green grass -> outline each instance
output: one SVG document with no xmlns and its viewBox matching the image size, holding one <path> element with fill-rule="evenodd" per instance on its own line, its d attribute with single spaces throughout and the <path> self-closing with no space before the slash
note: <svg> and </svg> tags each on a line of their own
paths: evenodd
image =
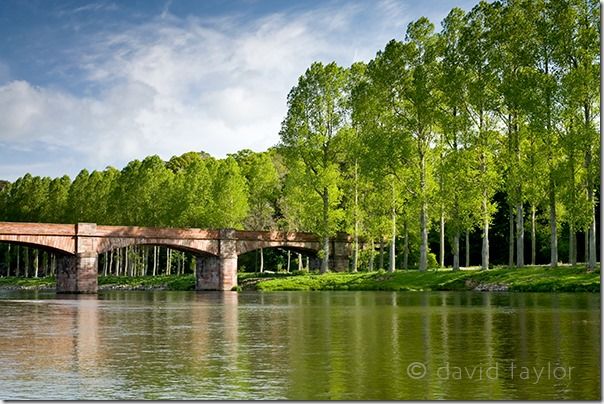
<svg viewBox="0 0 604 404">
<path fill-rule="evenodd" d="M 278 278 L 267 280 L 261 280 L 253 285 L 257 290 L 266 291 L 291 290 L 368 290 L 413 291 L 448 290 L 455 291 L 472 290 L 479 285 L 503 285 L 510 291 L 537 292 L 600 292 L 600 274 L 599 270 L 588 274 L 583 266 L 551 268 L 541 266 L 519 269 L 502 268 L 486 270 L 467 270 L 454 272 L 450 270 L 420 272 L 415 270 L 403 271 L 388 273 L 382 271 L 366 273 L 329 273 L 321 275 L 311 274 Z"/>
<path fill-rule="evenodd" d="M 56 279 L 53 277 L 28 278 L 16 277 L 12 276 L 10 277 L 0 277 L 0 287 L 7 287 L 30 288 L 54 288 L 56 284 Z"/>
<path fill-rule="evenodd" d="M 195 290 L 195 276 L 191 274 L 189 275 L 169 275 L 133 277 L 121 276 L 99 276 L 98 281 L 99 287 L 119 286 L 126 289 L 150 289 L 155 288 L 160 289 L 186 291 L 187 290 Z"/>
<path fill-rule="evenodd" d="M 524 292 L 600 292 L 600 270 L 587 273 L 584 266 L 563 266 L 553 269 L 543 266 L 530 266 L 522 269 L 497 268 L 484 271 L 479 269 L 458 271 L 444 270 L 421 272 L 416 270 L 400 271 L 389 273 L 382 271 L 373 272 L 310 274 L 305 272 L 285 273 L 238 273 L 239 290 L 281 291 L 310 290 L 364 290 L 417 291 L 444 290 L 457 291 L 472 290 L 479 285 L 504 285 L 509 291 Z M 195 276 L 191 275 L 170 275 L 135 277 L 100 276 L 98 280 L 100 288 L 132 289 L 134 290 L 159 289 L 184 291 L 195 289 Z M 0 287 L 14 288 L 54 288 L 57 280 L 53 277 L 34 278 L 0 277 Z"/>
<path fill-rule="evenodd" d="M 138 289 L 142 290 L 147 289 L 186 290 L 195 290 L 195 279 L 194 275 L 169 275 L 137 277 L 117 276 L 98 276 L 98 284 L 100 288 L 108 288 L 115 287 L 121 289 Z M 56 285 L 56 281 L 55 277 L 26 278 L 16 277 L 0 277 L 0 287 L 17 288 L 36 288 L 34 289 L 47 288 L 54 289 Z"/>
</svg>

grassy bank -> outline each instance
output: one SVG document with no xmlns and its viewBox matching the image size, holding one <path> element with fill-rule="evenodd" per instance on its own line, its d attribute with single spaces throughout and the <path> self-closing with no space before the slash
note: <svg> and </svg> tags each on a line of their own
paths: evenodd
<svg viewBox="0 0 604 404">
<path fill-rule="evenodd" d="M 465 270 L 455 272 L 448 270 L 421 272 L 413 270 L 390 273 L 380 271 L 376 272 L 313 274 L 304 273 L 300 274 L 268 273 L 259 274 L 249 273 L 240 273 L 237 278 L 241 290 L 279 291 L 340 290 L 435 291 L 447 290 L 451 291 L 482 290 L 525 292 L 600 292 L 600 270 L 588 274 L 584 266 L 569 267 L 565 266 L 554 269 L 541 266 L 519 269 L 499 268 L 486 271 L 478 270 Z M 195 289 L 195 275 L 167 276 L 126 277 L 106 276 L 99 276 L 99 290 L 178 290 L 183 291 Z M 31 278 L 3 277 L 0 280 L 0 288 L 9 289 L 55 289 L 55 277 Z"/>
<path fill-rule="evenodd" d="M 54 289 L 55 287 L 56 281 L 54 277 L 26 278 L 15 277 L 0 277 L 0 288 L 5 289 Z"/>
<path fill-rule="evenodd" d="M 521 269 L 500 268 L 486 271 L 474 270 L 453 271 L 449 270 L 421 272 L 417 271 L 399 271 L 394 273 L 378 272 L 350 274 L 331 273 L 323 275 L 308 274 L 299 276 L 283 277 L 259 281 L 253 284 L 254 289 L 265 291 L 292 290 L 369 290 L 414 291 L 447 290 L 451 291 L 482 290 L 541 292 L 600 292 L 600 271 L 587 273 L 584 266 L 552 268 L 544 267 L 528 267 Z"/>
<path fill-rule="evenodd" d="M 195 289 L 195 277 L 192 275 L 170 275 L 135 277 L 99 276 L 99 289 L 115 289 L 138 290 L 148 290 L 153 289 L 186 291 Z"/>
<path fill-rule="evenodd" d="M 98 283 L 100 290 L 150 290 L 154 289 L 167 290 L 178 290 L 183 291 L 195 289 L 195 279 L 194 275 L 173 275 L 167 276 L 153 276 L 135 277 L 99 276 Z M 0 288 L 9 289 L 54 289 L 56 285 L 56 279 L 53 277 L 29 278 L 11 277 L 0 277 Z"/>
</svg>

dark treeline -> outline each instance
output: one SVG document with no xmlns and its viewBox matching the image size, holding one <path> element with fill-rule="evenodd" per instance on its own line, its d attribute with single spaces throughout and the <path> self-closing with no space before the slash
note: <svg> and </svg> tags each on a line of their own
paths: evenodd
<svg viewBox="0 0 604 404">
<path fill-rule="evenodd" d="M 75 179 L 24 176 L 12 183 L 0 183 L 0 220 L 63 223 L 94 222 L 100 224 L 309 231 L 322 236 L 321 271 L 327 271 L 330 238 L 343 231 L 355 238 L 351 269 L 418 268 L 504 264 L 510 266 L 585 261 L 592 270 L 597 262 L 597 219 L 600 157 L 599 128 L 599 4 L 592 0 L 513 0 L 492 3 L 480 2 L 469 13 L 455 7 L 443 21 L 440 33 L 426 17 L 409 24 L 404 40 L 393 39 L 368 63 L 356 63 L 348 68 L 314 62 L 287 96 L 288 111 L 282 125 L 279 145 L 265 152 L 241 151 L 222 160 L 195 151 L 163 161 L 156 155 L 131 162 L 121 170 L 109 167 L 103 171 L 81 171 Z M 194 258 L 163 247 L 140 246 L 102 256 L 99 271 L 115 274 L 191 272 Z M 310 258 L 282 250 L 253 252 L 240 260 L 247 270 L 262 270 L 266 265 L 297 269 L 306 268 Z M 52 257 L 6 245 L 0 251 L 0 265 L 14 273 L 17 260 L 52 273 Z"/>
</svg>

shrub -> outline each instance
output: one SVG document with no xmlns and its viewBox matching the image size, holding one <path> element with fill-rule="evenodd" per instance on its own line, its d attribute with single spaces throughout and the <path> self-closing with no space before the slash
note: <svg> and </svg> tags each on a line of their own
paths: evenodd
<svg viewBox="0 0 604 404">
<path fill-rule="evenodd" d="M 427 267 L 430 269 L 434 269 L 439 267 L 439 265 L 437 261 L 436 256 L 434 253 L 428 253 L 427 258 Z"/>
</svg>

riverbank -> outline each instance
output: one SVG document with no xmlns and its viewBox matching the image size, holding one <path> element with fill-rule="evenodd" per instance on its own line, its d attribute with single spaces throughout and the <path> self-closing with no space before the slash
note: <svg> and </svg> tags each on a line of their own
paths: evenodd
<svg viewBox="0 0 604 404">
<path fill-rule="evenodd" d="M 127 277 L 121 276 L 99 276 L 98 280 L 99 290 L 163 290 L 186 291 L 195 289 L 195 279 L 194 275 L 162 275 L 160 276 Z M 54 290 L 56 286 L 56 281 L 55 277 L 28 278 L 14 277 L 0 277 L 0 289 L 9 290 Z"/>
<path fill-rule="evenodd" d="M 310 274 L 261 280 L 252 283 L 248 280 L 240 281 L 240 286 L 243 290 L 252 289 L 263 291 L 322 290 L 375 290 L 398 291 L 500 291 L 523 292 L 600 292 L 600 270 L 588 273 L 584 266 L 564 266 L 553 269 L 543 266 L 537 266 L 518 269 L 502 268 L 486 270 L 465 270 L 457 271 L 445 270 L 421 272 L 413 270 L 390 273 L 381 271 L 368 273 L 331 273 L 322 275 Z"/>
<path fill-rule="evenodd" d="M 242 273 L 238 275 L 239 290 L 278 291 L 345 290 L 425 291 L 496 291 L 529 292 L 600 292 L 600 270 L 588 273 L 584 266 L 562 266 L 554 269 L 544 266 L 531 266 L 520 269 L 500 268 L 487 270 L 471 269 L 458 271 L 444 270 L 421 272 L 416 270 L 400 271 L 390 273 L 382 271 L 351 273 L 328 273 L 323 275 L 308 273 L 289 274 L 281 273 Z M 131 277 L 99 276 L 99 290 L 162 290 L 185 291 L 195 289 L 195 279 L 192 275 Z M 54 277 L 32 278 L 2 277 L 0 281 L 0 289 L 11 290 L 54 290 L 56 281 Z"/>
</svg>

